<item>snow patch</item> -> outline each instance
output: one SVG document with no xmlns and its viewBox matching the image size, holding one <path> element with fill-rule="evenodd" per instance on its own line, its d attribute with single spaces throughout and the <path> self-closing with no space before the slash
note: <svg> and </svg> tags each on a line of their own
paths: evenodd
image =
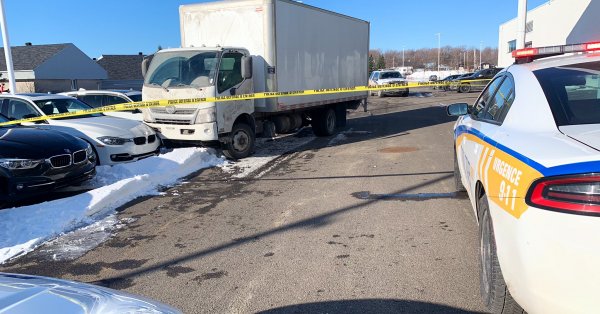
<svg viewBox="0 0 600 314">
<path fill-rule="evenodd" d="M 115 213 L 115 209 L 139 197 L 149 195 L 158 195 L 161 188 L 175 184 L 180 179 L 201 169 L 224 164 L 224 160 L 216 156 L 213 150 L 202 148 L 186 148 L 175 150 L 164 155 L 148 158 L 137 162 L 112 166 L 97 166 L 97 176 L 86 185 L 91 191 L 70 197 L 34 205 L 0 210 L 0 264 L 11 258 L 23 255 L 33 250 L 43 242 L 64 234 L 99 222 L 98 226 L 92 227 L 107 229 L 111 223 L 117 223 L 116 219 L 106 218 Z"/>
<path fill-rule="evenodd" d="M 329 141 L 328 146 L 333 146 L 342 142 L 346 141 L 349 138 L 343 133 L 339 133 L 338 135 L 333 138 Z"/>
</svg>

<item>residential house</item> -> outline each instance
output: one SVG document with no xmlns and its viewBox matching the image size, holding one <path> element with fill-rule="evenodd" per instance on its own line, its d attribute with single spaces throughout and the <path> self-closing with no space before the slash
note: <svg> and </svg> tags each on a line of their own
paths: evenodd
<svg viewBox="0 0 600 314">
<path fill-rule="evenodd" d="M 102 82 L 101 87 L 103 89 L 128 89 L 141 90 L 143 83 L 143 78 L 141 66 L 144 56 L 141 52 L 136 55 L 103 55 L 97 59 L 97 63 L 107 71 L 108 79 Z"/>
<path fill-rule="evenodd" d="M 49 92 L 53 93 L 74 90 L 81 88 L 90 89 L 99 89 L 101 81 L 107 79 L 107 72 L 72 43 L 41 45 L 34 45 L 28 43 L 24 46 L 16 46 L 11 48 L 17 92 L 33 92 L 44 93 Z M 3 79 L 8 79 L 7 70 L 3 48 L 0 48 L 0 73 Z"/>
</svg>

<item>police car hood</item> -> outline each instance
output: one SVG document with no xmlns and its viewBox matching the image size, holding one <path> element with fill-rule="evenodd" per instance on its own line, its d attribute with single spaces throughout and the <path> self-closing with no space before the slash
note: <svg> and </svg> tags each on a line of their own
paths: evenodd
<svg viewBox="0 0 600 314">
<path fill-rule="evenodd" d="M 0 313 L 45 313 L 49 312 L 60 313 L 180 313 L 178 310 L 163 304 L 145 298 L 114 290 L 87 284 L 50 278 L 24 275 L 0 273 Z"/>
<path fill-rule="evenodd" d="M 576 125 L 562 126 L 558 129 L 564 134 L 568 136 L 597 150 L 600 150 L 600 124 L 588 124 L 584 125 Z"/>
</svg>

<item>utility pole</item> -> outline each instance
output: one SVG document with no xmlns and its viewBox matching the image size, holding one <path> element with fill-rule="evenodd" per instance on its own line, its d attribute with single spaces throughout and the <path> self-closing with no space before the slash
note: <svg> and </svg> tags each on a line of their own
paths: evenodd
<svg viewBox="0 0 600 314">
<path fill-rule="evenodd" d="M 405 48 L 403 45 L 402 54 L 402 67 L 405 67 Z"/>
<path fill-rule="evenodd" d="M 482 60 L 482 55 L 483 41 L 480 42 L 479 57 L 479 64 L 481 68 Z"/>
<path fill-rule="evenodd" d="M 527 17 L 527 0 L 518 0 L 518 7 L 517 28 L 516 49 L 523 49 L 525 46 L 525 38 L 526 34 L 525 33 L 526 29 Z"/>
<path fill-rule="evenodd" d="M 11 50 L 9 42 L 8 33 L 6 25 L 4 5 L 4 0 L 0 0 L 0 25 L 2 33 L 4 49 L 5 56 L 8 76 L 9 82 L 9 89 L 11 94 L 16 93 L 16 83 L 14 77 L 14 70 L 13 66 Z"/>
<path fill-rule="evenodd" d="M 441 33 L 438 33 L 434 35 L 437 35 L 438 37 L 438 53 L 437 70 L 439 76 L 440 68 L 440 59 L 441 41 Z"/>
<path fill-rule="evenodd" d="M 473 67 L 474 71 L 477 69 L 476 64 L 476 49 L 473 49 L 473 59 L 474 65 Z"/>
<path fill-rule="evenodd" d="M 395 68 L 395 55 L 394 53 L 393 58 L 392 68 Z"/>
</svg>

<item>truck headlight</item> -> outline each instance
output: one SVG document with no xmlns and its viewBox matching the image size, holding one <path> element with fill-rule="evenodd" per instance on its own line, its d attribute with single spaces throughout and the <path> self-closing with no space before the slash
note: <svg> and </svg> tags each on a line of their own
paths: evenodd
<svg viewBox="0 0 600 314">
<path fill-rule="evenodd" d="M 150 123 L 154 123 L 155 121 L 155 120 L 152 116 L 150 109 L 144 108 L 139 110 L 143 111 L 142 112 L 143 121 L 146 122 Z"/>
<path fill-rule="evenodd" d="M 2 158 L 1 160 L 0 158 L 0 167 L 2 167 L 10 170 L 29 169 L 35 168 L 35 167 L 44 162 L 44 160 L 21 159 Z"/>
<path fill-rule="evenodd" d="M 216 121 L 216 107 L 209 107 L 211 108 L 202 109 L 198 111 L 196 118 L 196 123 L 198 124 L 203 123 L 207 123 Z"/>
<path fill-rule="evenodd" d="M 109 145 L 123 145 L 126 143 L 131 141 L 131 139 L 126 139 L 118 137 L 117 137 L 106 136 L 97 138 L 97 139 L 104 144 Z"/>
</svg>

